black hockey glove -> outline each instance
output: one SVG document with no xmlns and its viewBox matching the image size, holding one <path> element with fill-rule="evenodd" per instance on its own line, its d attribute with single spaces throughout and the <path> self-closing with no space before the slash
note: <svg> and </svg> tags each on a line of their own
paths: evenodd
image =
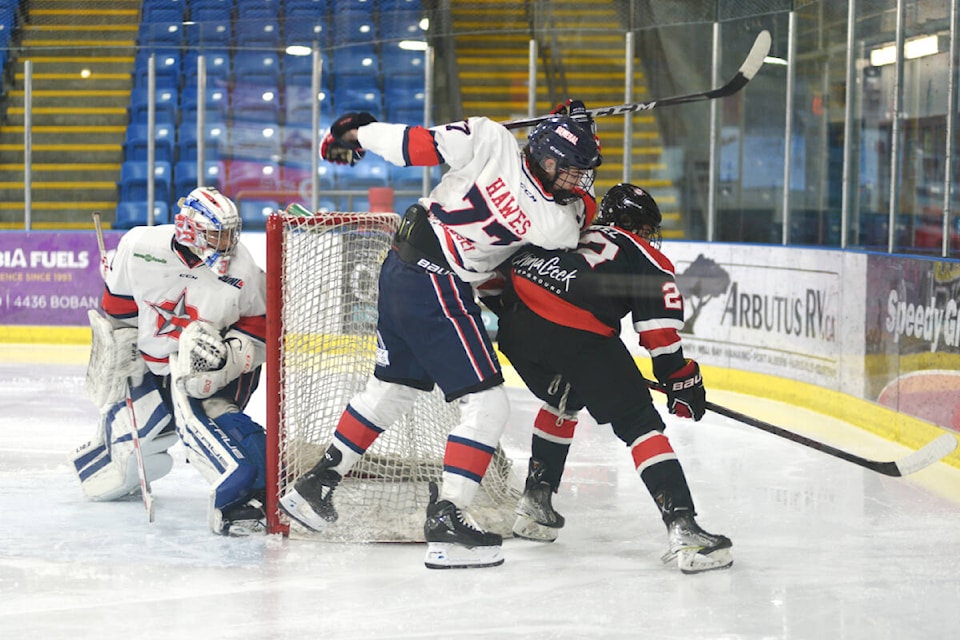
<svg viewBox="0 0 960 640">
<path fill-rule="evenodd" d="M 574 121 L 589 126 L 591 131 L 595 133 L 595 124 L 594 120 L 587 110 L 584 103 L 579 100 L 568 99 L 565 103 L 558 104 L 551 113 L 558 115 L 569 115 Z"/>
<path fill-rule="evenodd" d="M 329 132 L 325 135 L 321 143 L 320 154 L 326 160 L 333 163 L 353 166 L 363 157 L 364 152 L 356 138 L 355 134 L 349 139 L 345 139 L 345 135 L 351 131 L 355 132 L 358 127 L 377 121 L 374 116 L 366 112 L 348 113 L 338 118 L 332 125 Z"/>
<path fill-rule="evenodd" d="M 697 422 L 704 416 L 706 408 L 705 390 L 702 381 L 702 377 L 697 362 L 691 359 L 686 359 L 686 364 L 678 370 L 668 376 L 664 382 L 669 412 L 683 418 L 691 418 Z"/>
</svg>

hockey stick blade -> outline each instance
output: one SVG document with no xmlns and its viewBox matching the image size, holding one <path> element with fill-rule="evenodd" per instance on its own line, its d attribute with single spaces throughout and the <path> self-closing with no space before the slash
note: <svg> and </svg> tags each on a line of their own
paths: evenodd
<svg viewBox="0 0 960 640">
<path fill-rule="evenodd" d="M 648 111 L 657 108 L 732 96 L 741 90 L 758 72 L 769 52 L 772 40 L 769 31 L 765 30 L 759 33 L 749 53 L 733 78 L 724 85 L 711 90 L 645 102 L 598 108 L 586 110 L 592 118 L 621 115 L 638 111 Z M 550 114 L 530 118 L 513 120 L 502 123 L 508 130 L 532 126 L 549 118 L 554 114 Z"/>
<path fill-rule="evenodd" d="M 827 454 L 887 476 L 900 477 L 914 473 L 933 464 L 952 452 L 957 447 L 957 439 L 951 434 L 945 433 L 921 448 L 899 460 L 889 461 L 879 461 L 868 459 L 747 415 L 708 401 L 705 403 L 706 409 L 718 414 Z M 652 389 L 665 392 L 665 386 L 659 383 L 647 380 L 647 385 Z"/>
<path fill-rule="evenodd" d="M 816 450 L 887 476 L 900 477 L 914 473 L 935 463 L 953 451 L 957 445 L 956 437 L 945 433 L 926 445 L 901 459 L 892 461 L 879 461 L 868 459 L 796 433 L 707 401 L 705 406 L 708 410 Z"/>
</svg>

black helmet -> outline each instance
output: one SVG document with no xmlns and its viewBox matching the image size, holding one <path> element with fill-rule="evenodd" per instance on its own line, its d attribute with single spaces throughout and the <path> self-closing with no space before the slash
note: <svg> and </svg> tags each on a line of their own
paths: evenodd
<svg viewBox="0 0 960 640">
<path fill-rule="evenodd" d="M 646 239 L 654 246 L 659 248 L 662 240 L 661 229 L 662 217 L 658 205 L 650 194 L 641 188 L 628 183 L 620 183 L 610 189 L 602 199 L 597 217 L 593 224 L 609 226 L 613 225 L 635 233 Z"/>
<path fill-rule="evenodd" d="M 559 115 L 544 120 L 533 129 L 528 137 L 528 142 L 524 149 L 532 171 L 558 204 L 570 204 L 583 196 L 568 189 L 561 190 L 553 188 L 558 175 L 565 170 L 578 169 L 585 171 L 577 186 L 585 192 L 589 190 L 595 178 L 595 168 L 599 166 L 602 160 L 597 141 L 589 125 L 575 120 L 569 116 Z M 548 158 L 556 161 L 556 173 L 551 177 L 543 165 Z"/>
</svg>

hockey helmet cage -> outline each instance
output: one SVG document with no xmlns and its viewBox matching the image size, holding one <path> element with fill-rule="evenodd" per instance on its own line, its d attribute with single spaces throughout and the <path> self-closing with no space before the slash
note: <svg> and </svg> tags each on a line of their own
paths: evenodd
<svg viewBox="0 0 960 640">
<path fill-rule="evenodd" d="M 598 214 L 593 224 L 605 226 L 613 225 L 637 234 L 649 241 L 654 247 L 659 248 L 662 241 L 661 225 L 662 215 L 654 198 L 644 189 L 629 183 L 620 183 L 611 188 L 604 196 L 601 201 Z"/>
<path fill-rule="evenodd" d="M 235 203 L 212 187 L 198 187 L 179 200 L 178 205 L 180 210 L 175 217 L 176 242 L 188 248 L 218 275 L 225 275 L 229 267 L 230 259 L 235 253 L 241 230 L 242 223 Z"/>
<path fill-rule="evenodd" d="M 524 151 L 534 175 L 558 204 L 569 204 L 582 198 L 592 187 L 595 177 L 595 170 L 602 162 L 599 146 L 589 124 L 579 122 L 567 115 L 557 115 L 544 120 L 530 132 Z M 551 158 L 557 163 L 552 176 L 545 166 Z M 565 174 L 571 179 L 564 180 Z"/>
</svg>

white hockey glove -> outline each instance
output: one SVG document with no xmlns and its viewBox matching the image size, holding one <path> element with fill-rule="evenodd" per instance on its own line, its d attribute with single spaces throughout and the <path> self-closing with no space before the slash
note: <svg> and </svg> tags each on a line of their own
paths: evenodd
<svg viewBox="0 0 960 640">
<path fill-rule="evenodd" d="M 230 331 L 223 338 L 215 327 L 205 322 L 195 320 L 181 334 L 174 378 L 180 389 L 188 396 L 196 398 L 208 398 L 242 374 L 253 370 L 264 361 L 253 340 L 237 331 Z"/>
</svg>

